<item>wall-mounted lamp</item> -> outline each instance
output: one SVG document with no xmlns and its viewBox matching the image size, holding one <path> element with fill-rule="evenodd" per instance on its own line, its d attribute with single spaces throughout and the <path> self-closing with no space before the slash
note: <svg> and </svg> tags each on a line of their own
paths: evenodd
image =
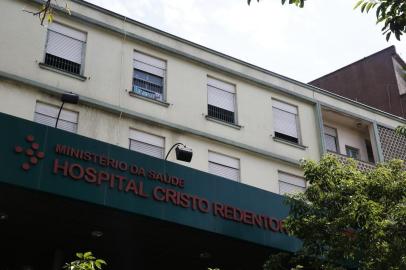
<svg viewBox="0 0 406 270">
<path fill-rule="evenodd" d="M 175 147 L 176 156 L 177 160 L 183 161 L 186 162 L 190 162 L 192 158 L 193 154 L 192 149 L 181 143 L 175 143 L 168 152 L 165 158 L 166 161 L 170 153 L 173 149 Z"/>
<path fill-rule="evenodd" d="M 77 104 L 79 100 L 79 96 L 77 94 L 71 93 L 63 93 L 61 96 L 60 100 L 62 101 L 62 104 L 59 110 L 56 120 L 55 128 L 57 128 L 57 126 L 60 116 L 62 110 L 65 103 L 76 104 Z"/>
<path fill-rule="evenodd" d="M 4 221 L 8 219 L 8 217 L 7 213 L 3 212 L 0 212 L 0 221 Z"/>
</svg>

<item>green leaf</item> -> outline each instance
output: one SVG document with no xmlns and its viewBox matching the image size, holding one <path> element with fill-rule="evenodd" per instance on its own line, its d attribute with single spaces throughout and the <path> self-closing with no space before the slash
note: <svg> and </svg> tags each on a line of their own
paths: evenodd
<svg viewBox="0 0 406 270">
<path fill-rule="evenodd" d="M 76 253 L 76 256 L 81 259 L 83 258 L 83 253 Z"/>
<path fill-rule="evenodd" d="M 366 5 L 367 7 L 368 2 L 364 2 L 361 7 L 361 12 L 364 12 Z"/>
<path fill-rule="evenodd" d="M 108 264 L 102 259 L 97 259 L 96 262 L 98 262 L 102 264 Z"/>
<path fill-rule="evenodd" d="M 367 4 L 366 8 L 366 12 L 368 13 L 370 9 L 374 6 L 374 3 L 371 2 Z"/>
<path fill-rule="evenodd" d="M 356 9 L 365 1 L 363 0 L 359 0 L 356 4 L 353 9 L 355 10 Z"/>
<path fill-rule="evenodd" d="M 85 252 L 83 256 L 85 260 L 86 259 L 88 259 L 91 255 L 92 257 L 92 252 L 88 251 L 89 252 Z"/>
<path fill-rule="evenodd" d="M 393 32 L 388 32 L 386 35 L 386 41 L 389 41 L 390 37 L 392 33 Z"/>
</svg>

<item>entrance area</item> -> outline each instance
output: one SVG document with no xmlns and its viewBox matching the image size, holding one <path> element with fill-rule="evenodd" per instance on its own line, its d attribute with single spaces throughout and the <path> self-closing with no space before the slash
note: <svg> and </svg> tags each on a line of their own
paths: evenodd
<svg viewBox="0 0 406 270">
<path fill-rule="evenodd" d="M 108 264 L 104 270 L 119 270 L 192 269 L 205 270 L 209 267 L 224 270 L 262 269 L 263 264 L 269 254 L 273 251 L 269 248 L 176 224 L 144 217 L 109 208 L 39 192 L 24 189 L 0 183 L 0 270 L 59 270 L 66 262 L 74 260 L 76 252 L 92 251 L 96 257 L 106 260 Z"/>
</svg>

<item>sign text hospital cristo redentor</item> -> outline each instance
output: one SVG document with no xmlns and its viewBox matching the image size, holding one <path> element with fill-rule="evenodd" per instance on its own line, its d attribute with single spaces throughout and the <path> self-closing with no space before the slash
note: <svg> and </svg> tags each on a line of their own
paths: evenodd
<svg viewBox="0 0 406 270">
<path fill-rule="evenodd" d="M 106 156 L 60 144 L 56 144 L 55 153 L 62 157 L 53 159 L 53 174 L 67 177 L 74 181 L 83 181 L 96 187 L 100 187 L 106 185 L 111 189 L 148 200 L 151 200 L 157 203 L 164 203 L 171 204 L 175 206 L 196 211 L 202 214 L 211 214 L 219 218 L 257 227 L 263 229 L 286 234 L 287 233 L 282 220 L 265 215 L 260 213 L 256 213 L 221 203 L 207 200 L 207 199 L 194 194 L 190 194 L 183 191 L 187 182 L 181 178 L 152 170 L 146 169 L 135 164 L 130 164 L 124 161 L 113 159 Z M 105 168 L 109 168 L 109 171 L 97 169 L 91 165 L 89 166 L 74 162 L 67 161 L 64 157 L 69 157 L 80 161 L 84 161 Z M 152 190 L 145 190 L 144 181 L 154 181 L 158 183 Z"/>
</svg>

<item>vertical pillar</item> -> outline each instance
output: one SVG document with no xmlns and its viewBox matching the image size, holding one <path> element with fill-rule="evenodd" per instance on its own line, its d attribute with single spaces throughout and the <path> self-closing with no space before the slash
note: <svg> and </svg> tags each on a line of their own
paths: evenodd
<svg viewBox="0 0 406 270">
<path fill-rule="evenodd" d="M 317 101 L 315 105 L 316 124 L 317 124 L 319 136 L 319 144 L 320 154 L 320 158 L 322 158 L 325 153 L 326 153 L 324 133 L 324 127 L 322 113 L 321 106 L 320 102 Z"/>
<path fill-rule="evenodd" d="M 378 162 L 383 162 L 385 161 L 383 153 L 380 139 L 377 122 L 375 120 L 373 123 L 373 127 L 374 141 L 378 154 Z"/>
</svg>

